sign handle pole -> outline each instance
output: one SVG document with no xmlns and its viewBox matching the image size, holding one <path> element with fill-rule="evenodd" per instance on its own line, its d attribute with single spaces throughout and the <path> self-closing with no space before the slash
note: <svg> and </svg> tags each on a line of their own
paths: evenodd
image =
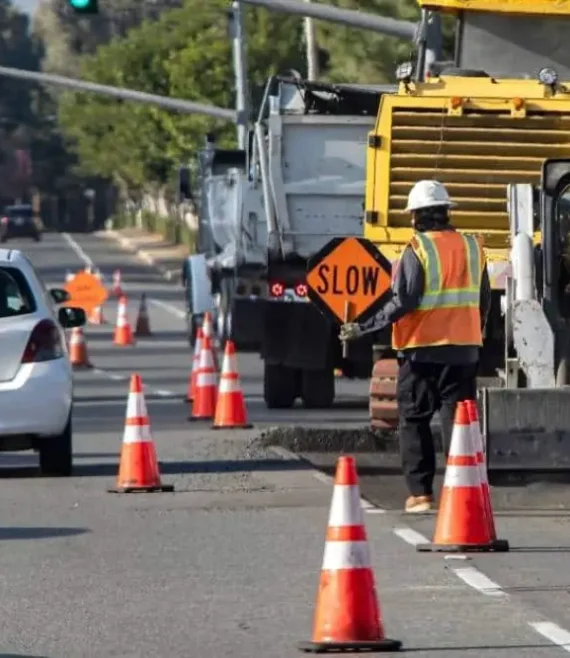
<svg viewBox="0 0 570 658">
<path fill-rule="evenodd" d="M 352 305 L 350 301 L 346 299 L 344 307 L 344 323 L 346 324 L 351 322 L 352 314 Z M 342 354 L 343 359 L 348 359 L 348 341 L 343 341 Z"/>
</svg>

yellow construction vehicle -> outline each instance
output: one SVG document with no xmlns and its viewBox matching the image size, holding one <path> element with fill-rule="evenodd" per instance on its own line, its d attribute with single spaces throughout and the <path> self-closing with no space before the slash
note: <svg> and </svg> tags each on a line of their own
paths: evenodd
<svg viewBox="0 0 570 658">
<path fill-rule="evenodd" d="M 409 215 L 404 211 L 407 195 L 416 180 L 434 178 L 444 183 L 458 207 L 452 211 L 452 223 L 457 229 L 483 237 L 493 291 L 493 305 L 481 362 L 481 377 L 500 377 L 503 389 L 507 383 L 512 339 L 505 331 L 510 316 L 508 286 L 512 279 L 511 250 L 516 232 L 517 184 L 530 184 L 535 201 L 531 243 L 536 257 L 541 257 L 541 221 L 546 221 L 540 200 L 545 198 L 542 174 L 545 159 L 570 157 L 570 81 L 570 45 L 570 1 L 543 0 L 419 0 L 425 25 L 437 11 L 454 15 L 457 24 L 454 62 L 435 62 L 426 74 L 426 44 L 420 44 L 416 64 L 406 63 L 398 68 L 399 91 L 382 97 L 375 128 L 368 138 L 364 237 L 373 242 L 390 261 L 396 262 L 412 234 Z M 396 364 L 388 347 L 374 366 L 370 404 L 372 424 L 380 427 L 394 425 Z M 536 268 L 538 298 L 544 307 L 542 275 L 549 272 L 541 266 Z M 548 259 L 560 257 L 559 243 L 549 248 Z M 558 346 L 555 366 L 561 373 L 566 360 L 560 358 Z M 390 345 L 389 335 L 378 339 L 379 345 Z M 515 448 L 511 462 L 516 463 L 522 453 Z M 559 323 L 548 318 L 554 332 Z"/>
</svg>

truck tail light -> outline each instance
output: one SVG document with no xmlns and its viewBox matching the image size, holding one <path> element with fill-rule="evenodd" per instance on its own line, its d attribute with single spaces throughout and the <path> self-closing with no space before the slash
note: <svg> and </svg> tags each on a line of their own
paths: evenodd
<svg viewBox="0 0 570 658">
<path fill-rule="evenodd" d="M 306 297 L 308 293 L 307 285 L 304 283 L 300 283 L 295 286 L 295 294 L 299 297 Z"/>
<path fill-rule="evenodd" d="M 279 297 L 283 296 L 285 289 L 284 284 L 278 281 L 270 282 L 269 290 L 272 297 Z"/>
<path fill-rule="evenodd" d="M 56 325 L 50 319 L 43 319 L 33 329 L 22 357 L 22 363 L 35 363 L 49 361 L 63 357 L 64 351 L 61 341 L 60 333 Z"/>
</svg>

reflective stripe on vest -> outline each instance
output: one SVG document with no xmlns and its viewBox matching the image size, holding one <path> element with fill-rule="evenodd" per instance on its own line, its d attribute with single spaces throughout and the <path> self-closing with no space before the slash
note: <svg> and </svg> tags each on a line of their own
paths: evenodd
<svg viewBox="0 0 570 658">
<path fill-rule="evenodd" d="M 423 268 L 425 277 L 425 292 L 418 308 L 393 324 L 392 343 L 394 349 L 403 350 L 416 347 L 444 345 L 472 345 L 480 346 L 482 342 L 479 310 L 481 278 L 484 264 L 484 253 L 476 237 L 453 231 L 417 233 L 410 243 Z"/>
</svg>

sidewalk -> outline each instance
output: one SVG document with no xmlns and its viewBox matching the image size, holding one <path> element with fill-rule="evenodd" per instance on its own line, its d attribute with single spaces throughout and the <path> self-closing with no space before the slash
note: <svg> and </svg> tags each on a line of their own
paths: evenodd
<svg viewBox="0 0 570 658">
<path fill-rule="evenodd" d="M 180 277 L 183 259 L 190 254 L 187 246 L 174 244 L 166 240 L 159 234 L 152 234 L 137 228 L 127 228 L 118 230 L 107 230 L 98 232 L 97 236 L 115 240 L 125 250 L 135 254 L 139 259 L 155 267 L 169 280 L 174 280 Z"/>
</svg>

